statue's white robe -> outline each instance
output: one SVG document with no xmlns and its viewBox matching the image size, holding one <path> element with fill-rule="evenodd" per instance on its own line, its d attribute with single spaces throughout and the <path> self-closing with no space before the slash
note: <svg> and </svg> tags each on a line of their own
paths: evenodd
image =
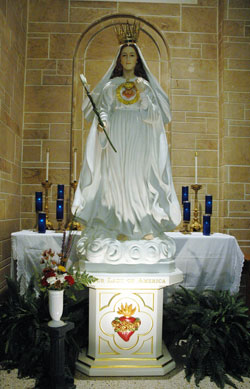
<svg viewBox="0 0 250 389">
<path fill-rule="evenodd" d="M 158 236 L 161 232 L 173 230 L 181 221 L 181 214 L 173 183 L 167 141 L 164 128 L 162 110 L 166 113 L 170 112 L 168 98 L 161 95 L 161 107 L 159 107 L 156 95 L 147 81 L 143 80 L 145 91 L 140 94 L 140 99 L 132 104 L 123 104 L 116 96 L 117 87 L 126 80 L 121 77 L 116 77 L 108 82 L 101 93 L 98 106 L 102 119 L 107 122 L 107 131 L 112 142 L 117 150 L 117 153 L 110 147 L 104 133 L 97 132 L 97 118 L 93 120 L 86 147 L 85 157 L 73 204 L 72 211 L 81 222 L 91 227 L 101 227 L 117 234 L 125 234 L 131 238 L 139 239 L 150 232 Z"/>
</svg>

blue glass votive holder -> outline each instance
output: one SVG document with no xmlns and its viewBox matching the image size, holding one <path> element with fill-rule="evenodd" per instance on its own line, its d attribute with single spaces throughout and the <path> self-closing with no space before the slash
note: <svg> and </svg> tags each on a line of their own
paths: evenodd
<svg viewBox="0 0 250 389">
<path fill-rule="evenodd" d="M 42 192 L 35 192 L 35 206 L 36 212 L 39 212 L 43 210 L 43 196 Z"/>
<path fill-rule="evenodd" d="M 188 201 L 184 201 L 183 204 L 183 221 L 188 222 L 190 221 L 190 202 Z"/>
<path fill-rule="evenodd" d="M 44 212 L 38 212 L 38 232 L 41 233 L 45 233 L 46 231 L 46 213 Z"/>
<path fill-rule="evenodd" d="M 188 201 L 189 199 L 189 187 L 187 186 L 182 186 L 182 204 L 184 201 Z"/>
<path fill-rule="evenodd" d="M 213 203 L 213 196 L 209 195 L 206 195 L 205 198 L 205 214 L 208 215 L 212 215 Z"/>
<path fill-rule="evenodd" d="M 210 215 L 204 215 L 203 218 L 203 235 L 209 236 L 210 235 L 211 225 L 211 219 Z"/>
<path fill-rule="evenodd" d="M 206 195 L 205 198 L 205 214 L 210 215 L 212 214 L 212 195 Z"/>
<path fill-rule="evenodd" d="M 57 187 L 57 199 L 64 199 L 64 185 L 60 185 L 60 183 Z"/>
<path fill-rule="evenodd" d="M 59 220 L 63 220 L 64 212 L 64 201 L 62 199 L 58 199 L 60 200 L 57 200 L 56 205 L 56 219 Z"/>
</svg>

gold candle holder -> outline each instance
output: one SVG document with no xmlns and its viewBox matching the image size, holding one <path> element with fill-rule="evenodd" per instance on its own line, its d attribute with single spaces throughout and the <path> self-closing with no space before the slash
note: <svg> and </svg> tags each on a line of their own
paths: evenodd
<svg viewBox="0 0 250 389">
<path fill-rule="evenodd" d="M 36 211 L 36 218 L 35 225 L 33 229 L 33 231 L 37 231 L 38 229 L 38 211 Z"/>
<path fill-rule="evenodd" d="M 199 221 L 199 217 L 198 200 L 198 192 L 202 187 L 202 185 L 196 184 L 192 185 L 191 184 L 191 188 L 195 191 L 195 199 L 193 215 L 193 220 L 191 226 L 191 231 L 195 231 L 197 232 L 201 231 L 202 227 L 201 223 Z"/>
<path fill-rule="evenodd" d="M 58 223 L 57 232 L 62 232 L 63 230 L 62 226 L 63 220 L 57 220 Z"/>
<path fill-rule="evenodd" d="M 74 193 L 75 196 L 75 192 L 77 187 L 78 182 L 76 181 L 74 181 L 70 184 L 73 189 Z"/>
<path fill-rule="evenodd" d="M 181 229 L 179 231 L 184 234 L 191 234 L 191 232 L 189 228 L 189 221 L 183 221 L 183 225 Z"/>
<path fill-rule="evenodd" d="M 46 180 L 45 182 L 42 182 L 42 186 L 44 187 L 45 191 L 45 200 L 44 211 L 46 214 L 46 229 L 50 230 L 54 230 L 52 223 L 50 222 L 48 214 L 49 214 L 48 199 L 48 191 L 49 189 L 52 185 L 52 183 L 50 183 Z"/>
<path fill-rule="evenodd" d="M 68 230 L 76 230 L 81 231 L 83 229 L 80 223 L 72 219 L 71 220 L 67 225 L 66 228 Z M 73 189 L 73 193 L 74 193 L 73 197 L 74 199 L 76 189 L 77 187 L 77 181 L 72 181 L 70 185 Z"/>
</svg>

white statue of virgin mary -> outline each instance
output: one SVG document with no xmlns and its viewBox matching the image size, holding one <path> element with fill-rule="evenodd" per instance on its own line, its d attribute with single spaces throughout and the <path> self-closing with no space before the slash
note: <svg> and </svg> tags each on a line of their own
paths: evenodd
<svg viewBox="0 0 250 389">
<path fill-rule="evenodd" d="M 181 212 L 173 184 L 167 140 L 165 133 L 164 124 L 171 120 L 169 101 L 167 96 L 149 69 L 138 46 L 134 43 L 125 43 L 119 47 L 118 53 L 111 66 L 91 95 L 94 100 L 106 130 L 117 152 L 113 150 L 99 125 L 88 98 L 83 101 L 83 112 L 87 120 L 93 120 L 86 146 L 85 156 L 72 208 L 72 212 L 80 222 L 88 226 L 84 233 L 91 230 L 95 237 L 118 239 L 122 237 L 131 240 L 151 239 L 161 236 L 164 232 L 173 230 L 181 221 Z"/>
</svg>

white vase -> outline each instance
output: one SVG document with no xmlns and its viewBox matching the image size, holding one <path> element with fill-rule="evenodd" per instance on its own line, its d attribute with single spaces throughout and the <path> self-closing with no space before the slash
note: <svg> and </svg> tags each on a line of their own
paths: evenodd
<svg viewBox="0 0 250 389">
<path fill-rule="evenodd" d="M 48 326 L 53 327 L 59 327 L 65 325 L 65 322 L 64 322 L 60 320 L 63 312 L 63 308 L 64 290 L 50 290 L 48 291 L 49 303 L 49 312 L 52 319 L 53 320 L 49 321 Z"/>
</svg>

